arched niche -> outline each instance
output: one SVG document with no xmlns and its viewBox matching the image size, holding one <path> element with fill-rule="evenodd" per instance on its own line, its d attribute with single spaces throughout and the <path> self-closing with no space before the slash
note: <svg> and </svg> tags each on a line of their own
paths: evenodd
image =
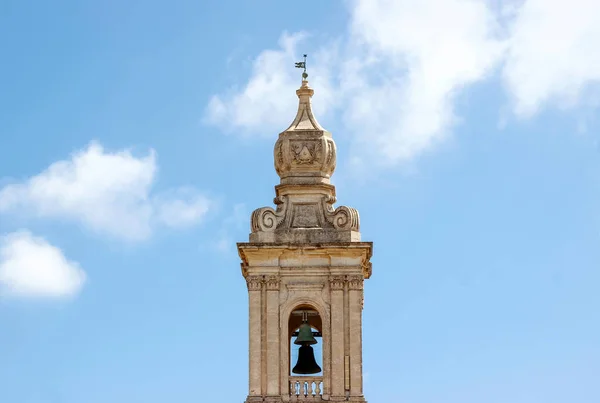
<svg viewBox="0 0 600 403">
<path fill-rule="evenodd" d="M 280 312 L 280 321 L 283 330 L 280 334 L 280 356 L 282 361 L 281 370 L 281 394 L 289 394 L 290 380 L 298 377 L 291 376 L 292 338 L 292 334 L 301 323 L 302 318 L 294 319 L 292 313 L 299 310 L 308 308 L 318 313 L 318 321 L 315 317 L 314 326 L 323 336 L 318 341 L 322 349 L 322 375 L 317 374 L 314 376 L 322 378 L 322 394 L 327 396 L 330 392 L 330 375 L 331 367 L 329 338 L 330 336 L 330 321 L 329 312 L 326 302 L 320 296 L 312 297 L 300 296 L 295 298 L 291 298 L 281 305 Z"/>
<path fill-rule="evenodd" d="M 323 347 L 324 346 L 322 334 L 323 334 L 323 319 L 316 308 L 310 304 L 304 303 L 296 306 L 290 311 L 288 322 L 288 342 L 287 344 L 289 348 L 288 359 L 289 376 L 322 376 L 324 365 L 323 360 L 324 356 Z M 294 344 L 297 333 L 305 317 L 310 325 L 316 340 L 317 344 L 311 346 L 313 349 L 315 359 L 317 363 L 321 368 L 320 372 L 308 375 L 294 374 L 292 371 L 293 366 L 297 363 L 298 353 L 300 346 Z"/>
<path fill-rule="evenodd" d="M 302 315 L 298 314 L 300 312 L 309 312 L 309 324 L 320 332 L 323 333 L 323 320 L 320 315 L 317 309 L 311 305 L 305 304 L 301 304 L 292 309 L 288 322 L 288 337 L 291 338 L 294 331 L 298 329 L 302 322 Z"/>
</svg>

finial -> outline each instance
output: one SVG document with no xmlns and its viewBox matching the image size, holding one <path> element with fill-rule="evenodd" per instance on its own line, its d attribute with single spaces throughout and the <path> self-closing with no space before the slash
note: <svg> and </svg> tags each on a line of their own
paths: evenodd
<svg viewBox="0 0 600 403">
<path fill-rule="evenodd" d="M 308 75 L 306 72 L 306 62 L 307 54 L 304 54 L 304 61 L 302 62 L 296 62 L 295 65 L 296 68 L 302 68 L 304 69 L 302 75 L 303 81 L 306 81 Z"/>
</svg>

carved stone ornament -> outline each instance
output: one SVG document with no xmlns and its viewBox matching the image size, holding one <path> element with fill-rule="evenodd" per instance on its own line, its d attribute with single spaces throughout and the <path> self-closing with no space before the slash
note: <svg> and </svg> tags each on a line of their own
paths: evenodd
<svg viewBox="0 0 600 403">
<path fill-rule="evenodd" d="M 267 290 L 279 290 L 280 286 L 280 276 L 274 275 L 270 275 L 265 278 L 265 282 Z"/>
<path fill-rule="evenodd" d="M 372 274 L 372 263 L 369 261 L 368 261 L 364 263 L 362 267 L 363 269 L 363 274 L 366 279 L 370 278 Z"/>
<path fill-rule="evenodd" d="M 321 160 L 321 142 L 319 141 L 304 142 L 300 141 L 291 141 L 291 147 L 293 152 L 294 162 L 298 164 L 311 164 Z"/>
<path fill-rule="evenodd" d="M 245 278 L 247 276 L 248 272 L 248 267 L 247 263 L 243 262 L 240 264 L 241 268 L 242 274 Z"/>
<path fill-rule="evenodd" d="M 269 207 L 263 207 L 256 210 L 252 213 L 251 222 L 251 226 L 252 232 L 273 232 L 280 228 L 328 228 L 340 231 L 345 230 L 360 231 L 360 225 L 359 213 L 356 209 L 345 206 L 340 206 L 334 209 L 332 205 L 335 201 L 335 197 L 324 195 L 321 200 L 321 204 L 307 205 L 303 203 L 298 203 L 290 202 L 288 197 L 284 196 L 275 198 L 276 209 Z M 310 213 L 314 216 L 308 217 L 304 217 L 300 220 L 294 215 L 299 212 Z M 308 224 L 298 226 L 298 222 L 303 222 Z"/>
<path fill-rule="evenodd" d="M 249 291 L 254 291 L 261 290 L 264 280 L 262 276 L 247 276 L 246 278 L 247 286 Z"/>
<path fill-rule="evenodd" d="M 330 289 L 333 290 L 343 290 L 344 288 L 344 284 L 346 280 L 345 276 L 341 275 L 334 275 L 329 278 Z"/>
<path fill-rule="evenodd" d="M 323 205 L 325 212 L 325 216 L 328 222 L 333 225 L 334 228 L 338 230 L 351 230 L 358 231 L 360 230 L 359 219 L 359 214 L 357 210 L 353 208 L 345 206 L 340 206 L 334 209 L 332 205 L 335 201 L 335 197 L 325 197 L 323 200 Z"/>
<path fill-rule="evenodd" d="M 333 139 L 327 137 L 322 133 L 315 133 L 307 131 L 287 136 L 285 132 L 281 134 L 275 145 L 274 152 L 275 170 L 282 179 L 297 177 L 298 178 L 305 178 L 303 182 L 322 183 L 328 183 L 329 179 L 335 170 L 336 160 L 336 148 Z"/>
<path fill-rule="evenodd" d="M 278 197 L 273 200 L 277 207 L 276 210 L 270 207 L 264 207 L 257 209 L 252 213 L 251 220 L 251 226 L 252 232 L 256 232 L 260 231 L 267 232 L 273 232 L 281 223 L 284 220 L 287 207 L 286 201 L 287 201 L 285 197 Z"/>
<path fill-rule="evenodd" d="M 347 276 L 348 286 L 350 290 L 361 290 L 363 289 L 364 281 L 364 277 L 361 275 L 350 275 L 352 276 Z"/>
</svg>

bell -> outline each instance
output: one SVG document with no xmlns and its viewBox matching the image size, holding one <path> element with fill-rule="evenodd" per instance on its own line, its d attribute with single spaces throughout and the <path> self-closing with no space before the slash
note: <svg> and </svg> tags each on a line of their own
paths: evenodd
<svg viewBox="0 0 600 403">
<path fill-rule="evenodd" d="M 298 374 L 315 374 L 321 372 L 321 368 L 320 367 L 315 360 L 313 348 L 307 344 L 301 346 L 298 351 L 298 359 L 296 364 L 292 370 L 293 373 Z"/>
<path fill-rule="evenodd" d="M 317 344 L 317 340 L 313 337 L 311 326 L 307 322 L 303 322 L 299 328 L 298 335 L 294 343 L 298 345 L 308 345 Z"/>
<path fill-rule="evenodd" d="M 299 328 L 297 337 L 293 344 L 301 345 L 298 351 L 298 359 L 296 364 L 292 370 L 293 373 L 298 374 L 313 374 L 321 372 L 321 368 L 317 363 L 314 356 L 314 350 L 310 345 L 318 343 L 317 342 L 313 335 L 311 326 L 307 323 L 305 315 L 304 321 Z"/>
</svg>

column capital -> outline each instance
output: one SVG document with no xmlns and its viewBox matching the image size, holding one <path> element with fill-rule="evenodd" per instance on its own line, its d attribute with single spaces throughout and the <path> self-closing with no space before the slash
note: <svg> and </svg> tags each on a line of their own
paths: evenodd
<svg viewBox="0 0 600 403">
<path fill-rule="evenodd" d="M 364 281 L 364 277 L 361 275 L 349 275 L 348 277 L 347 275 L 348 286 L 350 290 L 361 290 L 363 289 Z"/>
<path fill-rule="evenodd" d="M 267 290 L 279 290 L 280 288 L 281 279 L 279 275 L 270 275 L 265 277 L 265 282 Z"/>
<path fill-rule="evenodd" d="M 334 275 L 329 277 L 330 289 L 333 290 L 343 290 L 345 281 L 345 276 L 341 275 Z"/>
<path fill-rule="evenodd" d="M 247 286 L 249 291 L 254 291 L 261 290 L 262 286 L 264 282 L 263 276 L 247 276 L 246 278 Z"/>
</svg>

